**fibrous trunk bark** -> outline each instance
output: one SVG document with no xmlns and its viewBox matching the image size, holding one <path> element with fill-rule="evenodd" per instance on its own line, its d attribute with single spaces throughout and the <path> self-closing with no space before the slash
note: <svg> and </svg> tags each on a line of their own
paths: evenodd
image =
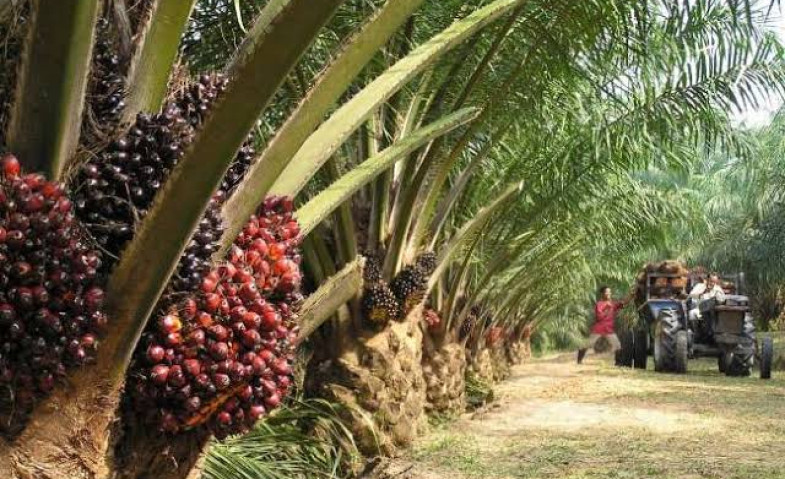
<svg viewBox="0 0 785 479">
<path fill-rule="evenodd" d="M 36 409 L 25 429 L 16 439 L 0 444 L 0 477 L 18 479 L 91 479 L 108 477 L 112 468 L 107 453 L 112 430 L 116 420 L 115 416 L 119 402 L 119 392 L 110 382 L 89 382 L 91 370 L 84 370 L 77 373 L 70 383 L 58 390 Z"/>
<path fill-rule="evenodd" d="M 393 321 L 380 332 L 373 333 L 366 331 L 354 335 L 347 331 L 336 331 L 339 336 L 352 339 L 346 341 L 335 356 L 315 355 L 309 365 L 306 381 L 306 392 L 310 395 L 324 398 L 344 406 L 344 417 L 353 433 L 358 446 L 363 453 L 371 455 L 380 454 L 391 455 L 399 448 L 408 446 L 424 426 L 425 386 L 421 365 L 422 357 L 422 332 L 418 323 L 422 314 L 422 307 L 417 307 L 401 322 Z M 345 321 L 346 328 L 350 327 L 350 321 Z"/>
<path fill-rule="evenodd" d="M 456 415 L 464 411 L 466 406 L 465 393 L 466 355 L 463 345 L 454 341 L 439 344 L 434 348 L 425 348 L 423 360 L 423 374 L 426 384 L 426 412 L 450 415 Z"/>
</svg>

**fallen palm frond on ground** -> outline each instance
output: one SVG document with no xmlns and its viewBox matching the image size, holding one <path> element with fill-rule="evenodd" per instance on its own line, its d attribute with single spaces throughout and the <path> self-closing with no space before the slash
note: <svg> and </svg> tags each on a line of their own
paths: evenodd
<svg viewBox="0 0 785 479">
<path fill-rule="evenodd" d="M 351 433 L 342 423 L 337 406 L 322 400 L 309 399 L 295 401 L 260 423 L 248 435 L 233 437 L 221 443 L 213 444 L 207 456 L 203 479 L 309 479 L 345 477 L 354 466 L 359 457 Z"/>
</svg>

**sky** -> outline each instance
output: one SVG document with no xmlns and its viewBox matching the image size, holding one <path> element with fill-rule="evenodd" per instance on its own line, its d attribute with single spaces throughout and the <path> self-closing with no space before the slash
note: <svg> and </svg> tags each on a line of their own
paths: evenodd
<svg viewBox="0 0 785 479">
<path fill-rule="evenodd" d="M 736 115 L 736 121 L 741 124 L 744 124 L 750 127 L 759 127 L 767 125 L 771 120 L 773 116 L 784 101 L 777 99 L 772 99 L 769 103 L 756 110 L 752 110 Z M 785 14 L 779 12 L 776 19 L 772 23 L 772 27 L 784 43 L 785 41 Z"/>
</svg>

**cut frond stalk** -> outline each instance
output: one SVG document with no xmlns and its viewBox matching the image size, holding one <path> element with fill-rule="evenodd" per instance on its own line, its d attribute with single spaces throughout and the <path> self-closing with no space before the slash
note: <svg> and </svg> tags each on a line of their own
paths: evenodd
<svg viewBox="0 0 785 479">
<path fill-rule="evenodd" d="M 301 327 L 297 342 L 299 343 L 305 340 L 327 320 L 335 314 L 339 308 L 361 293 L 363 282 L 363 260 L 359 258 L 344 267 L 341 271 L 325 281 L 316 292 L 310 295 L 300 310 L 300 323 Z"/>
<path fill-rule="evenodd" d="M 132 60 L 127 86 L 128 92 L 124 114 L 125 120 L 130 121 L 140 112 L 157 113 L 167 95 L 169 79 L 178 54 L 181 38 L 197 0 L 158 0 L 153 4 L 148 23 L 144 28 L 137 52 Z"/>
<path fill-rule="evenodd" d="M 95 28 L 99 12 L 99 0 L 64 0 L 57 2 L 56 8 L 51 2 L 37 0 L 32 3 L 32 29 L 26 41 L 8 133 L 8 147 L 19 157 L 27 170 L 45 172 L 51 179 L 60 179 L 78 144 L 87 80 L 90 70 Z"/>
</svg>

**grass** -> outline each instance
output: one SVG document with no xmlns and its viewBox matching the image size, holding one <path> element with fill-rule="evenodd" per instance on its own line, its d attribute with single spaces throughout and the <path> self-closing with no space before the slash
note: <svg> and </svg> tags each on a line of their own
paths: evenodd
<svg viewBox="0 0 785 479">
<path fill-rule="evenodd" d="M 517 369 L 512 379 L 498 386 L 500 407 L 490 412 L 461 420 L 435 431 L 418 443 L 410 457 L 425 477 L 532 479 L 631 479 L 655 477 L 665 479 L 778 479 L 785 477 L 785 381 L 778 378 L 767 382 L 754 378 L 728 378 L 716 372 L 716 362 L 710 360 L 690 361 L 690 374 L 682 376 L 614 368 L 604 359 L 591 359 L 586 366 L 576 367 L 570 358 L 539 360 Z"/>
</svg>

